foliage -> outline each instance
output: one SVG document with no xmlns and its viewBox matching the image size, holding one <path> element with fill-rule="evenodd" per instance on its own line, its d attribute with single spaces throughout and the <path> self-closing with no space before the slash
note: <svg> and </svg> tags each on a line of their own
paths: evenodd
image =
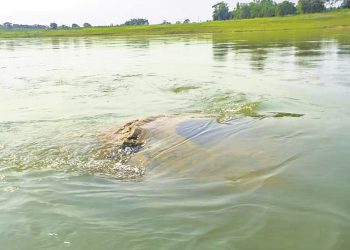
<svg viewBox="0 0 350 250">
<path fill-rule="evenodd" d="M 88 28 L 93 26 L 89 23 L 84 23 L 83 26 L 84 28 Z"/>
<path fill-rule="evenodd" d="M 251 17 L 250 14 L 250 9 L 249 4 L 241 4 L 237 3 L 236 7 L 233 12 L 232 15 L 233 18 L 236 19 L 246 19 Z"/>
<path fill-rule="evenodd" d="M 254 1 L 247 4 L 241 4 L 237 3 L 236 7 L 233 11 L 232 16 L 235 19 L 256 18 L 261 17 L 270 17 L 275 16 L 276 10 L 276 3 L 271 0 L 254 0 Z"/>
<path fill-rule="evenodd" d="M 323 12 L 325 9 L 325 2 L 322 0 L 299 0 L 297 5 L 297 9 L 299 13 L 312 13 Z"/>
<path fill-rule="evenodd" d="M 294 3 L 287 1 L 283 1 L 277 5 L 276 11 L 276 15 L 281 16 L 292 15 L 296 14 L 297 9 L 296 8 Z"/>
<path fill-rule="evenodd" d="M 70 27 L 66 25 L 62 25 L 57 28 L 59 29 L 67 29 L 65 30 L 70 29 Z"/>
<path fill-rule="evenodd" d="M 132 19 L 126 22 L 125 23 L 124 25 L 149 25 L 149 21 L 146 19 L 140 18 L 136 18 L 138 19 Z"/>
<path fill-rule="evenodd" d="M 57 29 L 58 27 L 59 26 L 55 23 L 50 23 L 50 28 L 53 29 Z"/>
<path fill-rule="evenodd" d="M 72 28 L 80 28 L 80 26 L 78 24 L 74 23 L 72 24 Z"/>
<path fill-rule="evenodd" d="M 8 29 L 12 28 L 12 23 L 9 22 L 5 22 L 3 25 L 4 28 Z"/>
<path fill-rule="evenodd" d="M 185 19 L 183 23 L 185 24 L 189 24 L 190 23 L 190 19 Z"/>
<path fill-rule="evenodd" d="M 172 23 L 165 20 L 164 19 L 162 23 L 160 24 L 165 25 L 171 24 Z"/>
<path fill-rule="evenodd" d="M 341 5 L 342 8 L 350 8 L 350 0 L 343 0 L 342 4 Z"/>
<path fill-rule="evenodd" d="M 250 14 L 251 18 L 264 17 L 270 17 L 275 16 L 276 8 L 276 3 L 275 3 L 271 0 L 254 0 L 253 2 L 249 3 L 250 9 Z"/>
<path fill-rule="evenodd" d="M 213 20 L 227 20 L 231 18 L 231 13 L 230 13 L 228 4 L 224 2 L 220 2 L 211 7 L 214 8 L 213 15 Z"/>
</svg>

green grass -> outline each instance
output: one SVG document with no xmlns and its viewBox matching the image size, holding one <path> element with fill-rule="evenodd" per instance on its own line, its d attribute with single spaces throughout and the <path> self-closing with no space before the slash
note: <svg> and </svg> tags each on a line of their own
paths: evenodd
<svg viewBox="0 0 350 250">
<path fill-rule="evenodd" d="M 283 17 L 262 18 L 241 20 L 237 20 L 210 22 L 189 24 L 159 25 L 141 26 L 100 27 L 85 28 L 64 30 L 6 30 L 0 29 L 0 38 L 7 38 L 44 37 L 54 37 L 99 36 L 124 36 L 147 35 L 162 35 L 197 34 L 218 34 L 233 35 L 242 33 L 267 32 L 297 32 L 301 31 L 308 32 L 316 32 L 322 30 L 350 32 L 350 10 L 344 10 L 340 11 Z"/>
</svg>

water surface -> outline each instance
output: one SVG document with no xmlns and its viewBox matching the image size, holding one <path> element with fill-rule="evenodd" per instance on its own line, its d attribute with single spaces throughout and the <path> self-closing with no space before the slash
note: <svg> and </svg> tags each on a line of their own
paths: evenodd
<svg viewBox="0 0 350 250">
<path fill-rule="evenodd" d="M 350 249 L 349 151 L 350 103 L 350 37 L 340 36 L 295 38 L 280 40 L 259 39 L 249 40 L 206 36 L 202 37 L 106 38 L 59 38 L 0 40 L 0 241 L 3 249 L 264 249 Z M 194 114 L 207 118 L 184 121 L 171 128 L 169 136 L 159 136 L 148 153 L 148 160 L 144 175 L 124 175 L 122 171 L 108 171 L 115 162 L 108 158 L 102 159 L 97 156 L 101 147 L 100 134 L 131 119 L 161 114 L 170 115 L 176 114 Z"/>
</svg>

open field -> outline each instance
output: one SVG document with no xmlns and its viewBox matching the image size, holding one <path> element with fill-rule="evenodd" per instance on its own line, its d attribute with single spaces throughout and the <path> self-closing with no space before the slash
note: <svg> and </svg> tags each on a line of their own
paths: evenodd
<svg viewBox="0 0 350 250">
<path fill-rule="evenodd" d="M 89 36 L 106 35 L 121 36 L 144 35 L 158 35 L 181 34 L 204 34 L 208 33 L 217 34 L 234 34 L 252 32 L 272 32 L 281 31 L 286 32 L 305 31 L 310 32 L 322 30 L 326 30 L 331 32 L 335 30 L 350 30 L 350 10 L 344 10 L 342 11 L 283 17 L 263 18 L 240 20 L 221 21 L 186 24 L 159 25 L 141 26 L 98 27 L 61 30 L 0 30 L 0 37 L 5 38 L 43 37 L 66 36 Z"/>
</svg>

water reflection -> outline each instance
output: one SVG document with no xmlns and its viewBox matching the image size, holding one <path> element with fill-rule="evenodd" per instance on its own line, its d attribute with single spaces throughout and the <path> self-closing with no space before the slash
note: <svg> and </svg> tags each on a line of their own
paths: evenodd
<svg viewBox="0 0 350 250">
<path fill-rule="evenodd" d="M 325 51 L 321 49 L 324 43 L 325 42 L 319 41 L 310 41 L 312 42 L 306 41 L 308 42 L 298 42 L 294 44 L 295 52 L 295 56 L 298 57 L 318 57 L 322 55 L 324 55 Z"/>
<path fill-rule="evenodd" d="M 324 43 L 321 41 L 314 41 L 310 42 L 306 41 L 308 42 L 298 42 L 294 44 L 295 58 L 295 64 L 301 67 L 316 67 L 321 60 L 323 55 L 325 54 L 325 50 L 323 49 Z"/>
<path fill-rule="evenodd" d="M 270 44 L 268 43 L 264 45 L 259 44 L 255 43 L 251 43 L 250 41 L 237 41 L 233 43 L 226 42 L 213 40 L 213 44 L 212 48 L 213 54 L 213 59 L 217 61 L 225 61 L 229 58 L 235 55 L 239 58 L 245 58 L 246 56 L 250 57 L 249 62 L 250 60 L 250 68 L 253 70 L 264 70 L 266 61 L 268 57 L 268 49 L 275 47 L 283 47 L 283 44 Z"/>
<path fill-rule="evenodd" d="M 349 45 L 340 43 L 336 47 L 337 41 L 319 40 L 321 41 L 289 41 L 288 43 L 274 42 L 269 42 L 259 43 L 255 41 L 245 41 L 240 40 L 233 43 L 225 40 L 219 40 L 213 39 L 212 53 L 214 61 L 222 62 L 230 60 L 234 61 L 240 58 L 243 64 L 248 59 L 251 70 L 261 71 L 265 69 L 267 63 L 274 64 L 274 60 L 269 62 L 266 60 L 270 57 L 269 53 L 273 51 L 275 57 L 275 61 L 279 61 L 284 62 L 283 58 L 291 56 L 294 58 L 294 64 L 298 66 L 309 68 L 311 67 L 316 68 L 322 61 L 327 53 L 331 55 L 335 53 L 342 55 L 346 55 L 350 53 Z"/>
<path fill-rule="evenodd" d="M 16 46 L 16 42 L 13 40 L 5 40 L 4 42 L 4 46 L 6 50 L 13 51 L 15 50 Z"/>
<path fill-rule="evenodd" d="M 213 56 L 214 60 L 220 61 L 224 61 L 227 60 L 227 57 L 230 51 L 231 52 L 233 50 L 234 46 L 234 44 L 230 43 L 213 43 L 212 49 L 213 51 Z"/>
<path fill-rule="evenodd" d="M 150 45 L 150 39 L 144 38 L 127 38 L 125 41 L 126 46 L 137 49 L 148 49 Z"/>
<path fill-rule="evenodd" d="M 265 64 L 265 62 L 268 56 L 268 52 L 266 49 L 260 48 L 256 48 L 258 49 L 253 49 L 249 50 L 249 52 L 251 55 L 250 63 L 252 68 L 253 69 L 260 70 L 264 70 Z"/>
<path fill-rule="evenodd" d="M 350 45 L 346 44 L 339 43 L 338 45 L 338 49 L 337 54 L 340 55 L 350 55 Z"/>
<path fill-rule="evenodd" d="M 86 38 L 84 39 L 83 40 L 84 46 L 85 48 L 89 48 L 92 47 L 93 43 L 94 45 L 93 39 Z"/>
<path fill-rule="evenodd" d="M 60 49 L 61 47 L 61 43 L 60 38 L 59 38 L 53 37 L 55 38 L 51 38 L 51 43 L 53 51 L 54 50 Z"/>
</svg>

